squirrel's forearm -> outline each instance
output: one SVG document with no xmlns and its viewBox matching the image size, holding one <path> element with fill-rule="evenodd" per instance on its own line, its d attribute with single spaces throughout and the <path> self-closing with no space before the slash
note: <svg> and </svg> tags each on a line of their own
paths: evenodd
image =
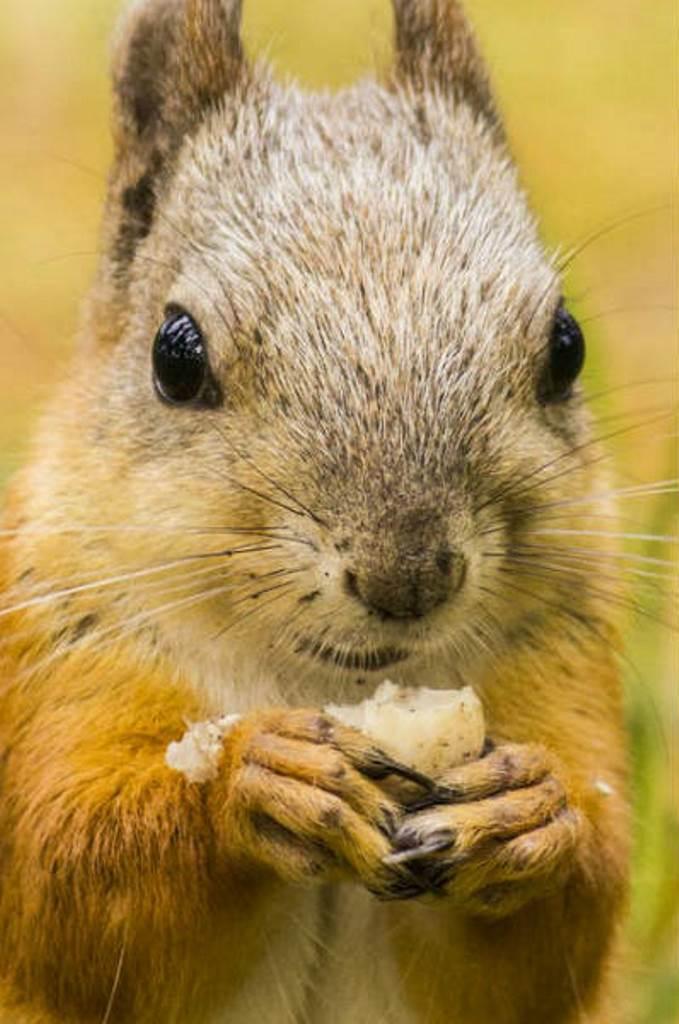
<svg viewBox="0 0 679 1024">
<path fill-rule="evenodd" d="M 544 766 L 563 790 L 564 804 L 553 821 L 515 838 L 512 860 L 502 861 L 485 915 L 455 897 L 472 889 L 471 882 L 484 886 L 489 863 L 496 852 L 501 859 L 500 845 L 491 843 L 472 864 L 453 867 L 448 894 L 434 907 L 393 908 L 393 931 L 399 962 L 414 1007 L 433 1024 L 444 1024 L 451 1019 L 464 1019 L 467 1024 L 486 1024 L 495 1019 L 507 1024 L 571 1020 L 578 1009 L 601 1012 L 601 977 L 615 941 L 627 890 L 629 814 L 619 689 L 614 662 L 586 664 L 582 647 L 571 663 L 584 679 L 592 678 L 591 692 L 574 692 L 571 678 L 559 674 L 559 665 L 542 656 L 538 672 L 529 660 L 511 665 L 488 681 L 489 733 L 498 744 L 497 757 L 531 743 L 544 752 Z M 524 878 L 540 881 L 539 894 L 517 907 L 511 900 L 513 886 L 520 890 Z M 408 970 L 413 958 L 412 934 L 422 936 L 421 970 Z M 486 803 L 502 807 L 504 796 L 500 794 Z M 439 1006 L 439 1017 L 429 1015 L 429 1006 Z M 518 798 L 529 789 L 513 791 Z"/>
<path fill-rule="evenodd" d="M 619 919 L 620 890 L 603 879 L 593 885 L 580 876 L 555 895 L 529 906 L 506 920 L 488 920 L 450 915 L 434 934 L 430 931 L 423 945 L 420 970 L 406 971 L 413 959 L 412 930 L 396 930 L 401 975 L 405 980 L 410 1004 L 433 1024 L 445 1024 L 463 1011 L 465 1024 L 485 1024 L 496 1019 L 508 1024 L 570 1020 L 576 1009 L 590 1012 L 597 1023 L 601 1015 L 606 998 L 606 985 L 601 983 L 602 971 L 615 940 L 614 920 Z M 408 915 L 413 914 L 411 927 L 417 927 L 420 908 L 407 907 Z M 439 1016 L 429 1014 L 430 1005 L 439 1007 Z M 445 972 L 434 966 L 442 963 L 447 963 Z"/>
<path fill-rule="evenodd" d="M 141 726 L 134 727 L 134 701 L 61 704 L 60 712 L 34 713 L 11 746 L 4 767 L 2 818 L 2 920 L 6 923 L 0 938 L 0 957 L 14 987 L 32 998 L 44 997 L 57 1013 L 102 1013 L 120 962 L 124 967 L 115 1004 L 124 1007 L 134 991 L 161 986 L 170 971 L 173 975 L 173 1010 L 181 1003 L 175 986 L 199 984 L 199 979 L 186 977 L 187 949 L 192 963 L 208 962 L 219 931 L 222 949 L 233 946 L 234 954 L 221 973 L 227 988 L 230 970 L 236 975 L 250 948 L 271 883 L 262 874 L 244 879 L 216 844 L 206 788 L 192 785 L 163 763 L 167 740 L 181 735 L 181 717 L 174 721 L 171 696 L 166 691 L 164 715 L 148 694 Z M 162 992 L 154 993 L 154 1006 L 162 1005 Z M 7 710 L 16 715 L 21 710 L 16 704 Z M 231 930 L 239 941 L 228 943 Z M 74 681 L 72 689 L 85 689 Z"/>
<path fill-rule="evenodd" d="M 575 1019 L 574 1013 L 587 1012 L 587 1020 L 601 1024 L 608 990 L 602 979 L 614 945 L 626 892 L 626 866 L 619 850 L 626 848 L 612 819 L 601 817 L 578 852 L 566 883 L 558 882 L 542 896 L 505 916 L 485 916 L 466 912 L 444 897 L 435 905 L 413 905 L 390 907 L 389 929 L 408 1000 L 416 1018 L 427 1019 L 432 1024 L 447 1024 L 451 1020 L 464 1020 L 466 1024 L 485 1024 L 496 1019 L 505 1024 L 525 1024 L 530 1020 L 546 1024 Z"/>
<path fill-rule="evenodd" d="M 574 872 L 604 887 L 625 887 L 628 869 L 629 841 L 628 760 L 623 717 L 622 692 L 615 656 L 615 636 L 611 635 L 608 649 L 602 651 L 600 641 L 569 642 L 563 637 L 558 648 L 545 641 L 545 651 L 555 648 L 553 654 L 541 654 L 537 660 L 530 650 L 507 662 L 502 673 L 491 680 L 493 691 L 488 725 L 491 736 L 499 743 L 538 744 L 545 750 L 551 770 L 563 786 L 569 808 L 581 815 L 585 826 L 580 832 L 573 859 Z"/>
</svg>

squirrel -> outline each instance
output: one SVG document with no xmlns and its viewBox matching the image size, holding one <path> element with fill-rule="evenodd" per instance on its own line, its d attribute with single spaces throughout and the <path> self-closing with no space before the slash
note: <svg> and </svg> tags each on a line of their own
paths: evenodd
<svg viewBox="0 0 679 1024">
<path fill-rule="evenodd" d="M 546 252 L 520 184 L 475 36 L 458 0 L 393 0 L 396 45 L 389 70 L 331 96 L 282 83 L 243 52 L 240 0 L 136 0 L 123 17 L 114 52 L 114 156 L 102 236 L 103 253 L 70 372 L 43 418 L 30 456 L 7 492 L 0 536 L 0 1016 L 1 1024 L 420 1024 L 614 1023 L 613 966 L 626 901 L 629 818 L 615 614 L 583 526 L 610 509 L 605 474 L 578 378 L 585 355 L 583 333 L 562 298 L 559 263 Z M 358 700 L 386 677 L 404 685 L 473 686 L 485 706 L 489 740 L 481 757 L 432 780 L 407 768 L 323 710 L 331 700 Z M 215 779 L 193 783 L 166 763 L 165 751 L 191 724 L 226 714 L 241 716 L 224 734 Z"/>
</svg>

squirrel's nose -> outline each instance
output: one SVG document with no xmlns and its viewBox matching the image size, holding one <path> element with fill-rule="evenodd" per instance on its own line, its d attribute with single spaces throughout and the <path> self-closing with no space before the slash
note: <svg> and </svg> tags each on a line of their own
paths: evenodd
<svg viewBox="0 0 679 1024">
<path fill-rule="evenodd" d="M 397 563 L 385 566 L 373 565 L 364 569 L 356 568 L 345 571 L 345 587 L 348 593 L 359 600 L 369 609 L 386 619 L 417 619 L 425 616 L 447 600 L 461 587 L 465 574 L 465 561 L 461 553 L 454 551 L 447 545 L 442 545 L 436 550 L 415 556 L 406 554 Z"/>
</svg>

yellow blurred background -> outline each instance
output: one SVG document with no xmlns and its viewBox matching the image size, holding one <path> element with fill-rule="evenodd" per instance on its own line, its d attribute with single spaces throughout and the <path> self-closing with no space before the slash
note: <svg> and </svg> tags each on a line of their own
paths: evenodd
<svg viewBox="0 0 679 1024">
<path fill-rule="evenodd" d="M 576 258 L 564 290 L 587 329 L 591 356 L 586 378 L 590 393 L 608 392 L 594 404 L 604 418 L 601 431 L 626 430 L 616 441 L 618 474 L 622 483 L 659 481 L 677 474 L 672 421 L 658 418 L 671 409 L 676 390 L 677 358 L 676 271 L 671 200 L 678 172 L 675 120 L 676 4 L 669 0 L 467 0 L 489 61 L 514 150 L 549 244 L 567 247 L 609 227 Z M 66 366 L 82 297 L 95 267 L 98 223 L 109 158 L 107 42 L 120 0 L 1 0 L 0 19 L 0 483 L 18 462 L 38 406 Z M 675 1024 L 679 1017 L 679 844 L 676 671 L 676 633 L 652 620 L 673 614 L 667 593 L 644 589 L 635 595 L 644 612 L 630 620 L 629 718 L 634 750 L 637 841 L 627 990 L 628 1024 Z M 252 51 L 267 51 L 282 73 L 293 74 L 313 86 L 336 87 L 389 60 L 390 15 L 387 0 L 246 0 L 246 35 Z M 642 524 L 639 533 L 676 531 L 676 497 L 636 501 L 624 514 Z M 636 540 L 631 550 L 652 557 L 669 557 L 674 549 Z"/>
</svg>

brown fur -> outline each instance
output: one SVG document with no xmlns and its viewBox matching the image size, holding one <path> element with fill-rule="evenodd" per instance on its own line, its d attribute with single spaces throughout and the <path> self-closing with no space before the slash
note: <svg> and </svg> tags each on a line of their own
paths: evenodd
<svg viewBox="0 0 679 1024">
<path fill-rule="evenodd" d="M 236 0 L 141 0 L 123 22 L 114 62 L 116 155 L 104 232 L 106 252 L 72 373 L 48 412 L 27 467 L 9 492 L 0 555 L 0 1021 L 4 1024 L 218 1024 L 320 1024 L 581 1024 L 607 1021 L 608 976 L 627 883 L 625 767 L 611 579 L 597 576 L 597 541 L 587 535 L 561 540 L 561 562 L 540 561 L 540 527 L 586 528 L 606 505 L 606 483 L 578 392 L 566 405 L 540 406 L 534 395 L 559 294 L 558 273 L 544 254 L 507 153 L 484 67 L 461 7 L 452 0 L 396 0 L 396 68 L 386 83 L 363 83 L 337 97 L 304 95 L 244 61 Z M 441 780 L 454 796 L 431 803 L 431 787 L 322 714 L 329 700 L 356 698 L 386 674 L 405 684 L 473 684 L 484 701 L 493 750 Z M 186 306 L 202 326 L 224 404 L 208 410 L 162 406 L 150 385 L 149 352 L 168 302 Z M 226 738 L 217 779 L 197 786 L 166 767 L 165 751 L 190 722 L 233 711 L 244 716 Z M 441 582 L 456 561 L 465 561 L 455 595 Z M 388 601 L 394 621 L 367 608 Z M 418 853 L 443 835 L 446 848 Z M 414 591 L 424 602 L 411 622 Z"/>
</svg>

